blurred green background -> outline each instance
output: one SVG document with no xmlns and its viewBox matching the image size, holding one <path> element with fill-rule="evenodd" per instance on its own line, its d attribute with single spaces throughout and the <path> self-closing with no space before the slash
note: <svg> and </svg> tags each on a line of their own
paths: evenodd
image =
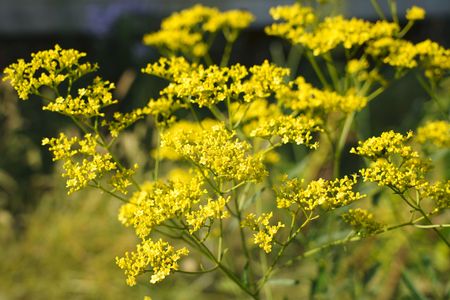
<svg viewBox="0 0 450 300">
<path fill-rule="evenodd" d="M 145 294 L 157 299 L 233 299 L 234 287 L 217 274 L 194 277 L 183 275 L 172 276 L 159 285 L 152 286 L 143 281 L 133 288 L 126 286 L 122 271 L 115 266 L 114 257 L 134 248 L 136 241 L 133 233 L 117 222 L 118 203 L 95 190 L 86 190 L 67 197 L 62 179 L 48 152 L 40 146 L 42 137 L 55 136 L 61 129 L 72 130 L 69 120 L 41 110 L 39 100 L 19 101 L 7 83 L 0 83 L 0 300 L 19 299 L 142 299 Z M 66 1 L 0 0 L 0 70 L 20 58 L 28 58 L 31 52 L 52 48 L 56 42 L 64 48 L 74 48 L 88 53 L 88 60 L 100 63 L 100 76 L 117 83 L 116 97 L 121 100 L 120 110 L 126 111 L 144 104 L 149 97 L 156 96 L 163 82 L 140 74 L 140 68 L 158 58 L 158 52 L 141 44 L 142 34 L 157 30 L 161 19 L 176 10 L 188 7 L 195 3 L 217 6 L 223 9 L 242 8 L 251 10 L 258 18 L 254 25 L 243 33 L 234 49 L 231 61 L 249 65 L 260 63 L 267 58 L 284 65 L 289 45 L 264 35 L 263 28 L 269 21 L 268 7 L 295 1 L 110 1 L 102 0 Z M 427 231 L 405 229 L 358 243 L 321 252 L 289 270 L 291 280 L 272 281 L 275 299 L 347 299 L 450 299 L 450 251 Z M 363 139 L 389 129 L 404 131 L 416 128 L 425 117 L 437 113 L 415 78 L 411 76 L 392 86 L 359 115 L 357 121 Z M 400 10 L 413 4 L 422 5 L 428 10 L 427 19 L 417 25 L 408 38 L 415 42 L 428 38 L 450 47 L 450 2 L 446 0 L 428 1 L 401 1 Z M 121 148 L 123 158 L 132 157 L 145 162 L 150 149 L 148 124 L 144 122 L 132 128 L 125 138 Z M 327 8 L 370 19 L 376 18 L 368 0 L 348 1 L 338 0 Z M 315 80 L 307 63 L 301 59 L 296 62 L 299 72 L 311 81 Z M 447 80 L 442 87 L 442 98 L 448 109 L 450 84 Z M 448 152 L 442 160 L 442 173 L 449 178 Z M 344 160 L 344 171 L 350 172 L 355 167 L 348 155 Z M 221 45 L 213 49 L 213 56 L 219 57 Z M 219 291 L 211 288 L 212 282 L 219 282 Z M 356 136 L 349 142 L 356 143 Z"/>
</svg>

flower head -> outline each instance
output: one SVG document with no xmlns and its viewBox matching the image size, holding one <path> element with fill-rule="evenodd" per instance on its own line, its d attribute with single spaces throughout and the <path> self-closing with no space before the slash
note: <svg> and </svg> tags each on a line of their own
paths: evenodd
<svg viewBox="0 0 450 300">
<path fill-rule="evenodd" d="M 407 10 L 406 15 L 406 19 L 410 21 L 423 20 L 425 17 L 426 12 L 425 11 L 423 8 L 417 6 L 413 6 Z"/>
</svg>

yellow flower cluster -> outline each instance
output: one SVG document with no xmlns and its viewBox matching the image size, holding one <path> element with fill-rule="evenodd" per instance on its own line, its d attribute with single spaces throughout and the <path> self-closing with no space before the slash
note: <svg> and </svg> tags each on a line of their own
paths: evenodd
<svg viewBox="0 0 450 300">
<path fill-rule="evenodd" d="M 279 137 L 282 144 L 293 143 L 298 145 L 303 144 L 312 149 L 316 149 L 318 146 L 318 142 L 312 142 L 314 132 L 320 132 L 323 130 L 319 127 L 320 122 L 304 115 L 302 115 L 295 117 L 291 115 L 284 115 L 274 118 L 262 119 L 260 123 L 250 134 L 251 137 L 261 137 L 269 140 L 274 137 Z"/>
<path fill-rule="evenodd" d="M 290 6 L 283 6 L 272 9 L 270 13 L 275 20 L 284 20 L 285 22 L 273 24 L 265 29 L 269 35 L 279 36 L 287 39 L 294 44 L 302 45 L 311 50 L 315 56 L 326 53 L 340 45 L 347 49 L 357 46 L 361 46 L 371 40 L 387 36 L 392 36 L 399 31 L 398 25 L 384 21 L 373 23 L 363 20 L 354 18 L 350 19 L 346 19 L 342 16 L 329 17 L 324 19 L 324 21 L 316 25 L 314 24 L 315 18 L 314 13 L 311 8 L 302 6 L 298 4 Z"/>
<path fill-rule="evenodd" d="M 190 63 L 183 57 L 171 57 L 167 58 L 162 56 L 157 62 L 153 63 L 149 63 L 146 67 L 141 69 L 141 72 L 148 74 L 153 75 L 169 80 L 174 80 L 174 78 L 180 78 L 186 74 L 187 74 L 197 67 L 198 65 L 194 63 Z"/>
<path fill-rule="evenodd" d="M 154 33 L 146 34 L 143 38 L 143 43 L 161 48 L 164 51 L 168 51 L 174 54 L 183 54 L 189 57 L 200 57 L 206 54 L 210 45 L 205 40 L 206 33 L 213 34 L 220 31 L 224 33 L 226 38 L 235 38 L 239 31 L 249 26 L 253 19 L 253 15 L 245 11 L 233 10 L 225 12 L 221 12 L 215 8 L 208 7 L 201 5 L 196 5 L 192 7 L 175 13 L 163 20 L 160 31 Z"/>
<path fill-rule="evenodd" d="M 178 217 L 183 217 L 185 213 L 189 212 L 192 206 L 200 201 L 202 196 L 206 194 L 203 181 L 199 173 L 188 182 L 178 181 L 169 181 L 165 183 L 161 181 L 149 182 L 141 186 L 141 190 L 134 193 L 129 200 L 129 203 L 124 204 L 120 209 L 119 216 L 119 220 L 126 226 L 130 226 L 134 227 L 137 236 L 144 239 L 151 233 L 152 229 L 168 220 Z"/>
<path fill-rule="evenodd" d="M 58 97 L 53 101 L 43 107 L 43 110 L 47 110 L 71 116 L 81 116 L 85 117 L 104 116 L 104 113 L 100 112 L 101 109 L 110 105 L 117 103 L 119 101 L 114 100 L 110 91 L 115 88 L 114 84 L 107 81 L 103 81 L 100 77 L 96 77 L 93 82 L 94 83 L 86 88 L 78 89 L 78 95 L 75 97 L 68 95 L 65 97 Z"/>
<path fill-rule="evenodd" d="M 268 97 L 273 93 L 278 91 L 284 85 L 284 81 L 291 71 L 287 68 L 279 67 L 265 60 L 261 65 L 255 65 L 249 69 L 251 76 L 247 81 L 235 84 L 236 94 L 244 93 L 244 97 L 243 98 L 245 102 L 250 102 L 259 99 Z"/>
<path fill-rule="evenodd" d="M 410 21 L 423 20 L 425 17 L 426 12 L 425 11 L 423 8 L 417 6 L 413 6 L 407 10 L 406 15 L 406 19 Z"/>
<path fill-rule="evenodd" d="M 329 210 L 344 206 L 365 197 L 365 195 L 353 191 L 353 187 L 357 182 L 357 176 L 353 175 L 352 179 L 346 176 L 332 180 L 325 180 L 321 178 L 310 182 L 305 188 L 304 185 L 304 180 L 296 178 L 289 180 L 286 177 L 282 185 L 276 188 L 277 202 L 277 208 L 290 208 L 295 205 L 306 211 L 311 211 L 320 206 Z"/>
<path fill-rule="evenodd" d="M 450 208 L 450 179 L 446 182 L 438 181 L 433 184 L 428 184 L 422 189 L 419 192 L 422 199 L 429 198 L 433 201 L 438 209 L 445 209 Z"/>
<path fill-rule="evenodd" d="M 359 141 L 357 147 L 351 149 L 351 153 L 353 153 L 367 157 L 370 159 L 373 159 L 383 157 L 394 154 L 397 154 L 403 158 L 418 157 L 418 153 L 413 150 L 410 146 L 405 145 L 412 137 L 414 133 L 409 132 L 405 135 L 396 132 L 392 131 L 383 132 L 380 137 L 372 137 L 363 142 Z"/>
<path fill-rule="evenodd" d="M 55 45 L 54 49 L 32 53 L 32 58 L 30 62 L 26 62 L 22 59 L 18 59 L 17 63 L 12 64 L 4 70 L 5 77 L 2 79 L 9 81 L 13 87 L 18 93 L 20 99 L 27 100 L 31 94 L 38 94 L 41 87 L 44 86 L 55 88 L 67 79 L 72 82 L 86 74 L 96 70 L 98 66 L 87 63 L 80 64 L 79 60 L 87 54 L 73 49 L 63 50 L 59 45 Z"/>
<path fill-rule="evenodd" d="M 378 233 L 382 230 L 384 226 L 380 223 L 374 220 L 373 214 L 366 210 L 359 208 L 351 209 L 346 213 L 342 215 L 343 220 L 347 223 L 352 226 L 355 231 L 360 235 L 364 237 Z"/>
<path fill-rule="evenodd" d="M 172 82 L 167 87 L 160 92 L 161 95 L 170 99 L 173 98 L 195 103 L 201 107 L 214 105 L 227 99 L 234 100 L 238 100 L 241 96 L 244 102 L 249 102 L 262 98 L 266 98 L 279 89 L 284 83 L 284 79 L 289 73 L 289 69 L 278 67 L 265 61 L 260 65 L 256 65 L 248 69 L 238 64 L 227 67 L 219 67 L 215 65 L 207 67 L 196 64 L 189 64 L 185 59 L 179 58 L 161 58 L 158 62 L 148 65 L 143 71 L 144 73 L 151 74 L 168 79 Z"/>
<path fill-rule="evenodd" d="M 352 148 L 350 152 L 369 158 L 372 162 L 369 168 L 361 169 L 360 172 L 365 181 L 377 182 L 381 186 L 388 186 L 401 193 L 412 187 L 420 188 L 426 185 L 425 174 L 429 169 L 429 162 L 421 158 L 418 153 L 406 144 L 412 137 L 412 131 L 405 136 L 399 133 L 393 131 L 383 132 L 380 137 L 372 137 L 363 142 L 359 142 L 357 148 Z"/>
<path fill-rule="evenodd" d="M 395 67 L 408 68 L 414 68 L 419 66 L 425 69 L 425 75 L 428 77 L 441 77 L 446 71 L 450 69 L 450 50 L 445 48 L 434 42 L 427 40 L 414 44 L 408 41 L 400 39 L 396 39 L 389 37 L 385 37 L 372 42 L 367 49 L 367 53 L 377 58 L 380 58 L 385 63 Z"/>
<path fill-rule="evenodd" d="M 208 199 L 207 204 L 198 206 L 200 207 L 196 210 L 193 210 L 186 214 L 186 221 L 189 226 L 191 226 L 190 233 L 193 233 L 197 231 L 206 224 L 207 220 L 214 219 L 223 219 L 229 217 L 229 213 L 226 209 L 226 204 L 230 201 L 231 197 L 229 196 L 227 198 L 221 197 L 216 200 Z"/>
<path fill-rule="evenodd" d="M 322 113 L 322 112 L 327 113 L 335 111 L 339 111 L 347 113 L 360 110 L 366 106 L 367 102 L 367 98 L 356 94 L 353 90 L 349 90 L 345 96 L 332 91 L 322 90 L 315 88 L 310 84 L 306 82 L 304 78 L 300 76 L 288 85 L 284 85 L 277 90 L 276 97 L 278 102 L 285 107 L 296 112 L 307 112 L 314 115 Z"/>
<path fill-rule="evenodd" d="M 450 148 L 450 122 L 441 120 L 443 121 L 434 121 L 428 122 L 422 127 L 418 128 L 416 136 L 416 141 L 422 144 L 429 142 L 438 147 L 445 148 Z"/>
<path fill-rule="evenodd" d="M 296 4 L 285 6 L 279 6 L 271 8 L 269 12 L 273 19 L 277 21 L 281 20 L 285 22 L 282 22 L 273 24 L 265 28 L 266 33 L 270 35 L 274 35 L 283 37 L 291 41 L 298 39 L 298 37 L 305 33 L 305 30 L 310 26 L 316 21 L 316 17 L 312 8 L 307 6 L 303 6 L 297 3 Z"/>
<path fill-rule="evenodd" d="M 220 179 L 243 181 L 259 181 L 266 176 L 266 171 L 260 157 L 250 155 L 248 153 L 251 147 L 246 141 L 241 141 L 235 137 L 235 133 L 227 130 L 223 124 L 222 124 L 199 130 L 186 130 L 174 135 L 163 134 L 161 143 L 162 147 L 168 147 L 173 149 L 182 156 L 203 170 L 207 170 Z"/>
<path fill-rule="evenodd" d="M 42 145 L 49 145 L 49 149 L 53 154 L 53 160 L 63 160 L 64 162 L 63 167 L 66 172 L 61 175 L 68 178 L 66 184 L 70 194 L 86 186 L 90 182 L 100 178 L 107 173 L 117 169 L 117 166 L 112 157 L 109 153 L 101 154 L 96 149 L 98 136 L 94 136 L 90 134 L 86 134 L 82 140 L 76 137 L 69 139 L 62 132 L 59 137 L 50 139 L 46 138 L 42 141 Z M 84 158 L 79 161 L 75 156 L 80 156 Z"/>
<path fill-rule="evenodd" d="M 270 225 L 270 220 L 273 216 L 273 212 L 265 213 L 257 218 L 255 214 L 252 213 L 246 216 L 246 217 L 241 223 L 241 227 L 247 227 L 254 231 L 258 231 L 252 235 L 255 244 L 256 244 L 267 253 L 270 253 L 272 250 L 273 239 L 275 235 L 281 227 L 282 228 L 286 226 L 280 222 L 275 225 Z"/>
<path fill-rule="evenodd" d="M 352 74 L 357 74 L 363 72 L 369 68 L 369 64 L 367 60 L 368 59 L 362 58 L 360 59 L 353 59 L 349 61 L 348 62 L 346 68 L 347 73 Z"/>
<path fill-rule="evenodd" d="M 126 252 L 124 257 L 116 257 L 116 263 L 124 272 L 127 277 L 126 283 L 130 286 L 134 286 L 136 283 L 136 277 L 139 275 L 148 271 L 146 268 L 150 266 L 153 273 L 150 279 L 150 283 L 154 284 L 162 280 L 169 275 L 172 270 L 178 270 L 178 260 L 189 253 L 188 248 L 182 248 L 177 250 L 172 246 L 166 242 L 160 239 L 156 242 L 150 239 L 148 239 L 137 245 L 136 251 L 130 253 Z"/>
<path fill-rule="evenodd" d="M 127 187 L 131 185 L 131 178 L 135 173 L 138 168 L 138 164 L 134 164 L 133 168 L 131 169 L 123 169 L 117 170 L 115 174 L 111 176 L 110 183 L 113 188 L 113 191 L 118 191 L 123 194 L 127 194 L 128 192 Z"/>
</svg>

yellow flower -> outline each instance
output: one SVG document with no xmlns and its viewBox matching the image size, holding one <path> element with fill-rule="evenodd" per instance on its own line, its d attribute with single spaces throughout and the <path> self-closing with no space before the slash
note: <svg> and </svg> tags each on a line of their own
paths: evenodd
<svg viewBox="0 0 450 300">
<path fill-rule="evenodd" d="M 141 190 L 134 193 L 127 204 L 125 204 L 120 208 L 119 219 L 125 226 L 131 226 L 135 229 L 137 236 L 143 239 L 147 238 L 153 229 L 166 221 L 176 217 L 183 217 L 185 213 L 189 212 L 194 204 L 200 202 L 201 198 L 206 192 L 201 174 L 197 174 L 188 181 L 182 181 L 176 180 L 165 183 L 161 181 L 147 183 L 141 186 Z"/>
<path fill-rule="evenodd" d="M 417 129 L 416 141 L 422 144 L 428 142 L 426 141 L 430 142 L 438 147 L 446 148 L 450 148 L 450 123 L 447 121 L 432 121 L 427 123 L 423 126 Z"/>
<path fill-rule="evenodd" d="M 44 110 L 48 110 L 70 116 L 81 116 L 85 117 L 104 116 L 100 109 L 102 109 L 118 102 L 117 100 L 113 99 L 112 95 L 110 91 L 115 88 L 114 84 L 107 81 L 102 81 L 101 77 L 96 77 L 93 82 L 94 83 L 86 88 L 78 89 L 78 95 L 74 97 L 70 95 L 66 97 L 59 97 L 42 108 Z"/>
<path fill-rule="evenodd" d="M 224 124 L 220 124 L 212 127 L 199 130 L 186 130 L 174 135 L 162 134 L 162 147 L 170 147 L 186 159 L 198 167 L 208 171 L 214 176 L 221 179 L 243 181 L 259 181 L 266 176 L 266 171 L 262 162 L 262 158 L 250 155 L 249 151 L 251 147 L 248 142 L 239 140 L 235 137 L 236 133 L 229 131 L 225 128 Z"/>
<path fill-rule="evenodd" d="M 232 33 L 232 39 L 237 38 L 237 31 L 244 29 L 253 21 L 253 15 L 247 12 L 238 10 L 233 10 L 221 13 L 218 9 L 204 6 L 199 4 L 190 8 L 174 13 L 164 20 L 161 25 L 161 29 L 157 32 L 144 35 L 143 40 L 144 44 L 158 47 L 166 52 L 169 51 L 173 54 L 182 54 L 188 57 L 201 57 L 205 55 L 209 49 L 209 45 L 206 41 L 205 35 L 208 33 L 215 33 L 222 30 L 224 34 L 228 34 Z"/>
<path fill-rule="evenodd" d="M 87 134 L 81 139 L 74 137 L 70 139 L 65 136 L 62 132 L 58 138 L 43 139 L 42 144 L 48 146 L 53 155 L 53 160 L 64 160 L 63 168 L 65 171 L 61 176 L 67 177 L 66 186 L 69 190 L 68 195 L 88 185 L 91 181 L 99 179 L 109 172 L 116 170 L 116 172 L 124 172 L 122 171 L 117 171 L 117 166 L 112 157 L 109 153 L 102 154 L 97 151 L 97 141 L 100 137 Z"/>
<path fill-rule="evenodd" d="M 207 220 L 214 219 L 223 219 L 229 217 L 229 213 L 226 209 L 226 204 L 230 201 L 231 197 L 229 195 L 227 198 L 221 197 L 215 200 L 209 198 L 207 204 L 203 205 L 200 205 L 198 209 L 193 210 L 186 214 L 186 223 L 193 228 L 188 229 L 191 234 L 197 231 L 204 226 Z"/>
<path fill-rule="evenodd" d="M 392 36 L 400 30 L 397 24 L 384 21 L 373 23 L 363 20 L 354 18 L 350 19 L 346 19 L 342 16 L 327 17 L 321 22 L 314 26 L 315 18 L 312 8 L 308 7 L 304 7 L 298 4 L 297 5 L 276 7 L 270 11 L 272 16 L 276 20 L 284 20 L 285 22 L 273 24 L 266 28 L 266 33 L 282 37 L 288 39 L 291 43 L 304 46 L 312 51 L 315 56 L 326 53 L 340 45 L 347 49 L 362 45 L 371 40 L 387 36 Z"/>
<path fill-rule="evenodd" d="M 373 214 L 366 210 L 359 208 L 351 209 L 346 213 L 342 215 L 343 220 L 354 228 L 354 229 L 359 235 L 366 236 L 378 233 L 382 230 L 384 226 L 380 223 L 374 220 Z"/>
<path fill-rule="evenodd" d="M 410 21 L 423 20 L 425 17 L 426 12 L 425 11 L 423 8 L 417 6 L 413 6 L 407 10 L 406 15 L 406 19 Z"/>
<path fill-rule="evenodd" d="M 296 112 L 305 112 L 314 115 L 320 115 L 323 113 L 327 114 L 328 112 L 339 111 L 347 113 L 360 110 L 366 106 L 367 100 L 365 97 L 357 95 L 353 89 L 349 89 L 345 95 L 341 95 L 335 92 L 317 89 L 310 84 L 306 82 L 304 78 L 300 76 L 295 79 L 291 84 L 280 87 L 277 91 L 276 96 L 277 101 L 283 106 Z"/>
<path fill-rule="evenodd" d="M 150 283 L 154 284 L 161 281 L 170 274 L 171 270 L 178 270 L 178 261 L 182 256 L 186 256 L 189 252 L 187 248 L 182 248 L 177 250 L 172 246 L 166 242 L 160 239 L 156 242 L 150 239 L 143 240 L 141 244 L 138 244 L 135 252 L 126 252 L 124 257 L 116 257 L 116 263 L 124 272 L 127 277 L 126 281 L 128 285 L 133 286 L 136 284 L 136 277 L 141 274 L 145 273 L 147 267 L 150 266 L 153 274 L 150 279 Z"/>
<path fill-rule="evenodd" d="M 433 184 L 428 184 L 422 189 L 419 192 L 422 199 L 429 198 L 434 201 L 438 209 L 445 209 L 450 208 L 450 180 L 447 180 L 447 182 L 443 181 L 438 181 Z"/>
<path fill-rule="evenodd" d="M 363 58 L 361 59 L 353 59 L 348 62 L 346 67 L 346 71 L 350 74 L 355 75 L 353 74 L 357 74 L 366 70 L 369 68 L 369 64 L 367 60 Z"/>
<path fill-rule="evenodd" d="M 352 148 L 350 152 L 369 158 L 372 162 L 368 168 L 361 169 L 360 172 L 365 181 L 375 182 L 381 186 L 388 186 L 392 188 L 396 191 L 402 193 L 411 188 L 419 189 L 426 185 L 425 176 L 430 167 L 429 161 L 420 157 L 418 152 L 414 151 L 411 146 L 405 144 L 410 141 L 413 135 L 410 131 L 406 136 L 391 131 L 387 132 L 383 132 L 380 137 L 372 137 L 363 142 L 359 142 L 359 147 Z"/>
<path fill-rule="evenodd" d="M 55 45 L 54 49 L 32 53 L 30 62 L 25 62 L 25 60 L 21 59 L 7 67 L 4 71 L 5 75 L 3 79 L 10 82 L 13 87 L 18 93 L 20 99 L 27 100 L 31 94 L 38 94 L 41 87 L 44 86 L 55 88 L 65 81 L 70 78 L 72 82 L 78 79 L 88 73 L 95 71 L 98 67 L 89 63 L 79 63 L 80 59 L 86 56 L 86 54 L 73 49 L 62 49 L 59 45 Z"/>
<path fill-rule="evenodd" d="M 241 227 L 247 227 L 256 232 L 253 236 L 254 243 L 256 244 L 267 253 L 270 253 L 272 250 L 273 239 L 275 235 L 281 227 L 282 228 L 286 226 L 280 222 L 275 225 L 270 225 L 270 220 L 274 214 L 271 212 L 269 213 L 264 213 L 260 216 L 258 218 L 252 213 L 246 216 L 246 217 L 241 223 Z"/>
<path fill-rule="evenodd" d="M 274 137 L 279 137 L 282 144 L 293 143 L 298 145 L 303 144 L 310 148 L 314 149 L 318 147 L 318 142 L 312 142 L 313 138 L 312 134 L 322 131 L 319 125 L 321 123 L 316 120 L 303 115 L 297 117 L 284 115 L 273 118 L 261 119 L 260 124 L 256 125 L 256 127 L 250 134 L 251 137 L 261 137 L 269 140 Z"/>
<path fill-rule="evenodd" d="M 353 175 L 352 179 L 346 176 L 332 180 L 325 180 L 321 178 L 310 182 L 306 187 L 303 186 L 304 180 L 295 178 L 290 180 L 285 178 L 282 185 L 275 188 L 277 199 L 277 208 L 290 208 L 293 206 L 298 206 L 307 211 L 311 211 L 320 206 L 326 209 L 333 209 L 350 204 L 351 203 L 365 197 L 365 195 L 353 191 L 353 187 L 357 182 L 357 176 Z"/>
</svg>

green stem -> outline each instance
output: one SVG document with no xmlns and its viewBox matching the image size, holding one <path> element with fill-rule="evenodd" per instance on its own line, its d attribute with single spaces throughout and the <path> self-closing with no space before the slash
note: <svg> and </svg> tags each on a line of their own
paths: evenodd
<svg viewBox="0 0 450 300">
<path fill-rule="evenodd" d="M 238 224 L 240 233 L 240 237 L 243 251 L 246 259 L 247 260 L 246 264 L 248 267 L 248 274 L 249 276 L 250 288 L 253 284 L 253 275 L 251 263 L 252 263 L 250 255 L 248 249 L 245 236 L 244 229 L 241 225 L 242 219 L 242 214 L 239 203 L 238 202 L 238 197 L 236 197 L 235 188 L 232 192 L 234 197 L 235 208 L 236 212 L 236 216 L 238 220 Z"/>
<path fill-rule="evenodd" d="M 400 32 L 398 35 L 399 38 L 402 38 L 412 27 L 414 23 L 414 21 L 408 21 L 408 22 L 405 26 Z"/>
<path fill-rule="evenodd" d="M 325 77 L 317 63 L 317 62 L 314 56 L 311 52 L 312 51 L 306 51 L 306 55 L 308 60 L 313 68 L 316 74 L 324 88 L 330 90 L 331 88 L 330 84 L 328 83 Z"/>
<path fill-rule="evenodd" d="M 424 219 L 431 225 L 434 225 L 430 218 L 429 217 L 425 212 L 419 205 L 415 205 L 405 197 L 405 195 L 393 187 L 390 188 L 399 195 L 405 202 L 408 205 L 413 209 L 421 214 Z M 450 248 L 450 243 L 442 233 L 434 226 L 429 227 L 434 231 L 445 244 Z"/>
<path fill-rule="evenodd" d="M 224 30 L 224 35 L 226 40 L 226 44 L 224 50 L 221 60 L 220 65 L 220 67 L 225 67 L 228 65 L 231 55 L 233 45 L 237 37 L 237 33 L 235 32 L 225 32 Z"/>
<path fill-rule="evenodd" d="M 283 255 L 285 250 L 296 237 L 300 232 L 311 220 L 315 219 L 315 217 L 311 219 L 311 214 L 294 233 L 289 236 L 289 237 L 279 250 L 276 257 L 272 263 L 266 271 L 263 276 L 260 280 L 258 284 L 258 291 L 262 289 L 270 277 L 272 273 L 275 269 L 279 261 Z"/>
<path fill-rule="evenodd" d="M 332 57 L 330 53 L 328 52 L 323 55 L 323 56 L 325 60 L 327 68 L 333 83 L 334 88 L 336 91 L 340 91 L 339 82 L 339 76 L 335 65 Z"/>
<path fill-rule="evenodd" d="M 158 152 L 155 159 L 154 172 L 154 181 L 158 180 L 159 171 L 160 157 L 159 152 L 161 139 L 161 135 L 159 131 L 157 126 L 156 125 L 155 129 L 157 137 L 157 145 Z"/>
<path fill-rule="evenodd" d="M 366 97 L 368 102 L 369 102 L 385 91 L 385 87 L 380 87 L 374 91 Z"/>
<path fill-rule="evenodd" d="M 193 234 L 187 234 L 187 237 L 193 241 L 199 249 L 202 249 L 202 251 L 210 260 L 214 262 L 223 273 L 243 290 L 246 294 L 250 296 L 254 299 L 258 299 L 258 296 L 253 293 L 245 286 L 243 284 L 237 276 L 233 273 L 219 261 L 203 243 Z"/>
<path fill-rule="evenodd" d="M 333 165 L 333 177 L 337 179 L 340 175 L 340 167 L 342 152 L 346 142 L 350 129 L 354 119 L 355 113 L 356 112 L 352 112 L 346 117 L 343 128 L 336 147 L 335 150 Z"/>
<path fill-rule="evenodd" d="M 396 0 L 389 0 L 389 4 L 391 13 L 393 19 L 396 24 L 399 24 L 398 13 L 397 9 L 397 5 Z"/>
<path fill-rule="evenodd" d="M 385 14 L 384 14 L 382 9 L 378 2 L 378 0 L 371 0 L 371 3 L 374 8 L 376 12 L 379 16 L 381 19 L 386 20 L 386 18 Z"/>
<path fill-rule="evenodd" d="M 108 190 L 102 186 L 96 181 L 94 181 L 95 185 L 89 184 L 91 185 L 87 185 L 90 187 L 99 189 L 104 192 L 112 196 L 125 203 L 130 203 L 127 199 L 120 196 L 116 194 L 111 191 Z"/>
</svg>

